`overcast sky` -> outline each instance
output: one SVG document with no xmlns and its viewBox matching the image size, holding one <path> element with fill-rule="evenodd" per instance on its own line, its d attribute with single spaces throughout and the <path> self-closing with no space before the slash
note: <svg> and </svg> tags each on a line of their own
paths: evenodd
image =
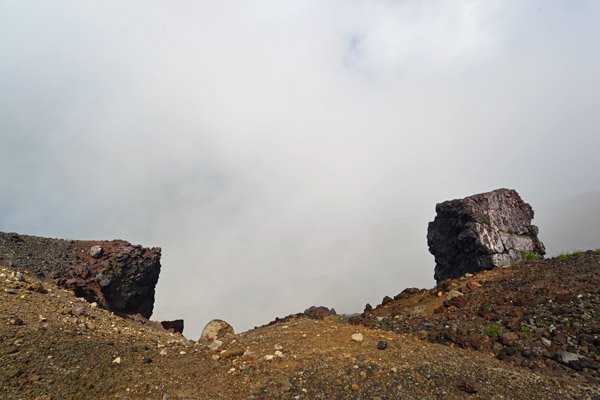
<svg viewBox="0 0 600 400">
<path fill-rule="evenodd" d="M 186 336 L 196 338 L 207 321 L 222 317 L 241 331 L 315 304 L 335 307 L 340 312 L 354 312 L 410 286 L 432 287 L 434 261 L 427 251 L 425 235 L 436 202 L 502 187 L 516 188 L 534 208 L 600 189 L 600 23 L 600 1 L 282 1 L 51 1 L 0 1 L 0 231 L 82 239 L 121 239 L 164 248 L 154 319 L 186 318 Z M 544 238 L 544 216 L 536 218 Z"/>
</svg>

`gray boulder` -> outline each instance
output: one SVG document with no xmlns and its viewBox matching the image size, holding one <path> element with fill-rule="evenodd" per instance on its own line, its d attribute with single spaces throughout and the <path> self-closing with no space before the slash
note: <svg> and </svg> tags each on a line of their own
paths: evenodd
<svg viewBox="0 0 600 400">
<path fill-rule="evenodd" d="M 531 224 L 534 214 L 532 207 L 523 201 L 517 192 L 511 189 L 498 189 L 490 192 L 478 194 L 461 199 L 446 201 L 436 205 L 436 218 L 429 223 L 427 236 L 429 251 L 434 255 L 436 264 L 434 277 L 437 282 L 462 276 L 466 273 L 474 273 L 509 264 L 525 258 L 542 257 L 545 253 L 544 245 L 538 238 L 538 228 Z"/>
</svg>

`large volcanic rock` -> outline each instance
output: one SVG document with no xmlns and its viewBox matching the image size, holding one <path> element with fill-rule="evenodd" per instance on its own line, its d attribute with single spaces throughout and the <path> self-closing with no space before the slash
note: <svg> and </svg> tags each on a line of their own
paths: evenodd
<svg viewBox="0 0 600 400">
<path fill-rule="evenodd" d="M 446 279 L 459 277 L 467 273 L 472 273 L 505 265 L 535 254 L 542 256 L 546 253 L 544 246 L 538 238 L 538 228 L 531 224 L 534 214 L 532 207 L 523 201 L 515 190 L 507 189 L 498 189 L 491 192 L 478 194 L 461 199 L 447 201 L 436 205 L 436 218 L 429 223 L 427 236 L 429 251 L 434 255 L 436 264 L 434 278 L 439 282 Z"/>
<path fill-rule="evenodd" d="M 81 241 L 54 239 L 0 232 L 0 263 L 22 270 L 26 270 L 40 278 L 51 279 L 60 286 L 73 290 L 76 294 L 91 302 L 96 302 L 103 307 L 120 314 L 139 314 L 147 318 L 151 316 L 154 303 L 155 287 L 159 277 L 161 248 L 144 248 L 121 240 L 107 241 Z"/>
</svg>

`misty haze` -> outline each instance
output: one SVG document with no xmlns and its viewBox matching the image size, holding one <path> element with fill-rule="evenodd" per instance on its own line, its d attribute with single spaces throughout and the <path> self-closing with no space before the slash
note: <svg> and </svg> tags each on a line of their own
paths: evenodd
<svg viewBox="0 0 600 400">
<path fill-rule="evenodd" d="M 427 223 L 435 217 L 435 203 L 503 187 L 516 189 L 532 207 L 548 255 L 600 247 L 600 102 L 599 1 L 425 2 L 421 1 L 233 2 L 40 2 L 0 0 L 0 231 L 76 239 L 117 239 L 163 248 L 153 320 L 186 319 L 185 336 L 197 339 L 208 320 L 221 317 L 241 332 L 316 304 L 334 308 L 340 313 L 354 313 L 408 287 L 432 287 L 434 260 L 427 248 Z"/>
</svg>

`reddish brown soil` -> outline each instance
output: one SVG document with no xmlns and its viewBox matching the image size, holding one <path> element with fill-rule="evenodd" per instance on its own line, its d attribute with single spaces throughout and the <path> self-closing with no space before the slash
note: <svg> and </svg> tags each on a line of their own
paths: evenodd
<svg viewBox="0 0 600 400">
<path fill-rule="evenodd" d="M 452 309 L 443 305 L 443 297 L 449 289 L 463 285 L 467 279 L 450 282 L 439 298 L 432 290 L 409 295 L 374 311 L 372 317 L 380 326 L 352 325 L 335 316 L 317 320 L 290 317 L 285 321 L 226 338 L 221 348 L 213 351 L 201 344 L 167 332 L 143 320 L 123 319 L 75 297 L 72 293 L 45 282 L 41 286 L 35 278 L 25 275 L 25 283 L 9 279 L 10 268 L 0 267 L 5 276 L 0 278 L 0 399 L 9 399 L 367 399 L 591 399 L 600 394 L 600 388 L 592 372 L 558 366 L 554 374 L 496 359 L 493 345 L 487 350 L 462 349 L 452 340 L 449 345 L 432 343 L 425 323 L 428 319 L 437 327 L 437 319 L 471 327 L 466 321 L 495 321 L 466 313 L 488 304 L 495 304 L 490 312 L 504 314 L 504 303 L 534 295 L 567 305 L 571 301 L 580 309 L 577 296 L 598 289 L 597 256 L 589 255 L 579 264 L 573 260 L 564 261 L 565 271 L 585 271 L 586 279 L 561 274 L 558 280 L 543 272 L 552 267 L 562 268 L 559 262 L 525 264 L 482 274 L 472 278 L 484 284 L 468 295 L 471 306 Z M 397 321 L 396 315 L 410 315 L 416 306 L 423 306 L 419 311 L 421 339 L 414 335 L 387 330 L 387 318 Z M 597 325 L 598 302 L 591 308 L 592 322 Z M 490 300 L 486 287 L 495 287 L 499 294 Z M 266 361 L 265 356 L 275 354 L 276 344 L 283 355 Z M 363 333 L 362 342 L 352 341 L 351 334 Z M 531 288 L 564 288 L 539 293 Z M 535 310 L 535 300 L 531 306 L 523 305 L 528 315 Z M 387 348 L 378 350 L 379 341 L 386 342 Z M 522 275 L 528 267 L 536 273 Z M 558 302 L 560 292 L 568 302 Z M 585 284 L 593 289 L 582 293 Z M 529 333 L 537 337 L 537 327 Z M 365 323 L 371 316 L 367 313 L 363 319 Z M 500 296 L 506 300 L 497 306 Z M 526 290 L 519 286 L 528 282 Z M 588 346 L 588 355 L 595 349 Z"/>
</svg>

